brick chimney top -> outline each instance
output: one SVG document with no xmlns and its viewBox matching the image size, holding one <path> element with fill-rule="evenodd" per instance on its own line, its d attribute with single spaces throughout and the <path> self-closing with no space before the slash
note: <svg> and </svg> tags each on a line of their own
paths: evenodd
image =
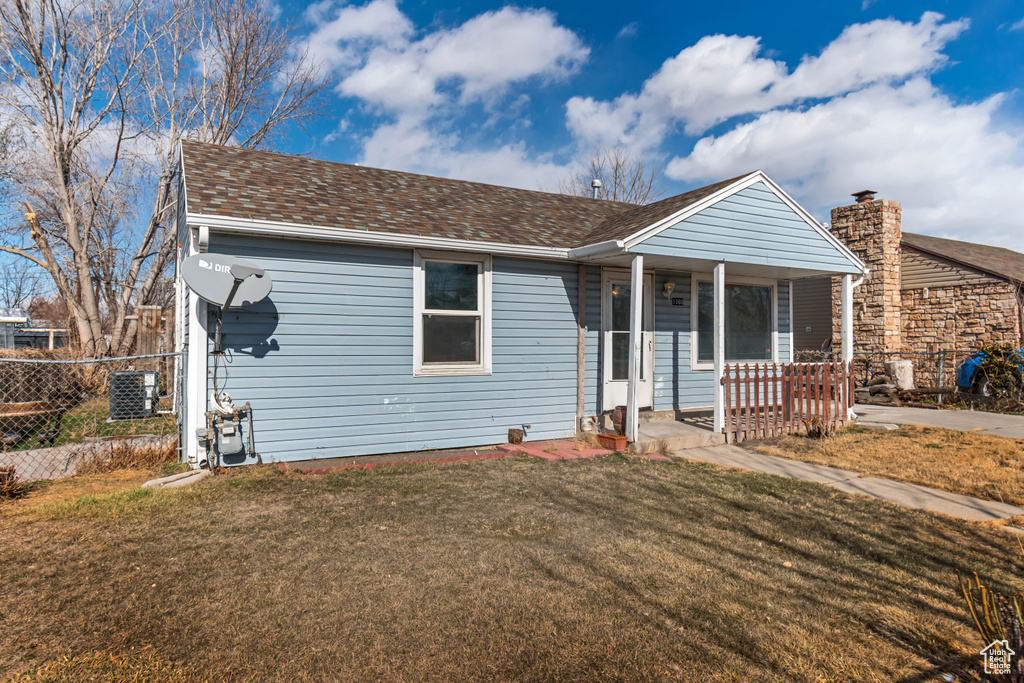
<svg viewBox="0 0 1024 683">
<path fill-rule="evenodd" d="M 857 199 L 857 203 L 863 203 L 873 201 L 875 197 L 873 196 L 878 192 L 874 190 L 864 190 L 856 192 L 851 195 Z"/>
</svg>

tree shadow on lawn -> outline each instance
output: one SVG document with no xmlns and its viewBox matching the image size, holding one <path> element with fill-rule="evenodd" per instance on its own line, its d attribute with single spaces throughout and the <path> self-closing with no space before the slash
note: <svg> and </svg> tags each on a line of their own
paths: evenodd
<svg viewBox="0 0 1024 683">
<path fill-rule="evenodd" d="M 437 466 L 410 465 L 319 477 L 261 472 L 183 491 L 148 494 L 112 517 L 49 513 L 0 526 L 0 542 L 12 551 L 1 556 L 0 649 L 39 659 L 98 648 L 156 647 L 162 657 L 235 679 L 428 680 L 927 680 L 944 671 L 963 675 L 980 646 L 958 601 L 955 572 L 978 570 L 994 581 L 1012 582 L 1023 568 L 1004 532 L 848 495 L 822 486 L 705 465 L 613 458 L 551 463 L 516 460 Z"/>
</svg>

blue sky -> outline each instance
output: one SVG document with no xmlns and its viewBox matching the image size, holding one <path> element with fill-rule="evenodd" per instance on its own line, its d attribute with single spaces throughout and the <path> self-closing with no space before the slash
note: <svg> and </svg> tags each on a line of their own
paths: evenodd
<svg viewBox="0 0 1024 683">
<path fill-rule="evenodd" d="M 314 4 L 280 2 L 281 12 L 329 74 L 332 93 L 322 118 L 304 135 L 291 136 L 285 149 L 333 160 L 532 188 L 552 188 L 594 145 L 620 145 L 665 169 L 664 189 L 668 195 L 761 167 L 822 221 L 854 191 L 869 188 L 904 205 L 904 230 L 990 243 L 1024 251 L 1024 93 L 1024 3 L 1014 0 L 909 2 L 884 0 L 699 3 L 590 2 L 523 4 L 323 0 Z"/>
</svg>

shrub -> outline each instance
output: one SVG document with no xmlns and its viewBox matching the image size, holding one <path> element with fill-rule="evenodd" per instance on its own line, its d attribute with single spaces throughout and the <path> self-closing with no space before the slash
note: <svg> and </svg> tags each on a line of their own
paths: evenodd
<svg viewBox="0 0 1024 683">
<path fill-rule="evenodd" d="M 985 354 L 980 367 L 981 372 L 987 380 L 991 396 L 998 399 L 1008 399 L 1020 397 L 1023 384 L 1021 368 L 1024 358 L 1019 349 L 1008 343 L 992 344 L 982 347 L 981 352 Z"/>
<path fill-rule="evenodd" d="M 27 494 L 31 487 L 29 484 L 21 481 L 17 474 L 14 465 L 0 467 L 0 498 L 14 499 L 22 497 Z"/>
</svg>

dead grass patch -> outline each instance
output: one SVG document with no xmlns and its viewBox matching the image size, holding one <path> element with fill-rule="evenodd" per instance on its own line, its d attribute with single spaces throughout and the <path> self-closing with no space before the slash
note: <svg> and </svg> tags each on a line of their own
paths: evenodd
<svg viewBox="0 0 1024 683">
<path fill-rule="evenodd" d="M 215 680 L 215 676 L 205 673 L 193 666 L 178 666 L 155 655 L 149 646 L 140 651 L 123 653 L 108 651 L 95 651 L 51 661 L 37 668 L 30 674 L 22 674 L 12 678 L 11 683 L 74 683 L 80 681 L 130 681 L 138 683 L 173 683 L 206 680 Z"/>
<path fill-rule="evenodd" d="M 524 458 L 341 471 L 318 477 L 261 468 L 182 489 L 92 495 L 0 514 L 0 653 L 0 675 L 39 676 L 40 680 L 124 679 L 120 671 L 108 675 L 102 657 L 109 652 L 145 673 L 137 680 L 447 680 L 702 681 L 798 680 L 929 681 L 947 672 L 971 681 L 981 643 L 970 628 L 956 588 L 956 570 L 977 571 L 995 583 L 1012 583 L 1024 567 L 1005 533 L 792 480 L 698 464 L 612 456 L 550 463 Z"/>
<path fill-rule="evenodd" d="M 147 443 L 140 443 L 136 440 L 111 442 L 110 446 L 102 449 L 79 465 L 76 473 L 85 475 L 96 474 L 104 474 L 121 470 L 152 470 L 168 465 L 176 463 L 178 459 L 177 442 L 173 439 L 162 439 Z"/>
<path fill-rule="evenodd" d="M 995 501 L 1024 505 L 1024 441 L 974 432 L 965 432 L 928 427 L 904 426 L 892 431 L 874 430 L 854 426 L 826 439 L 811 439 L 801 436 L 786 436 L 774 439 L 746 442 L 744 446 L 765 454 L 852 470 L 866 476 L 884 477 Z"/>
</svg>

